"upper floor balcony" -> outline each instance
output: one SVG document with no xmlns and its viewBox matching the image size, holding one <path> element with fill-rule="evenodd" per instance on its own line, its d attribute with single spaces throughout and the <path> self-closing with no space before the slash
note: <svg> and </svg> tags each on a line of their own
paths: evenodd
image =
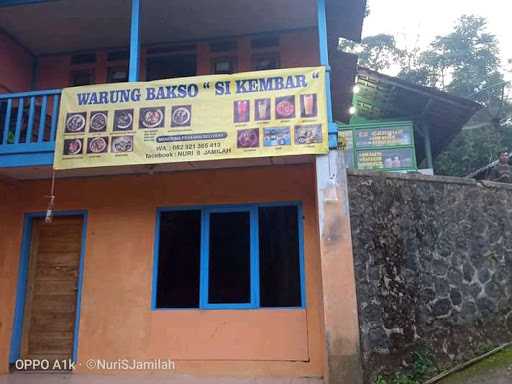
<svg viewBox="0 0 512 384">
<path fill-rule="evenodd" d="M 30 0 L 7 0 L 0 3 L 0 127 L 0 169 L 16 168 L 16 173 L 22 172 L 19 167 L 52 167 L 61 91 L 64 87 L 132 81 L 146 81 L 213 74 L 225 74 L 250 71 L 323 65 L 337 67 L 333 95 L 337 110 L 344 114 L 351 99 L 350 90 L 354 73 L 354 59 L 345 56 L 335 57 L 338 36 L 358 40 L 362 22 L 363 0 L 197 0 L 193 1 L 139 0 L 62 0 L 52 1 Z"/>
</svg>

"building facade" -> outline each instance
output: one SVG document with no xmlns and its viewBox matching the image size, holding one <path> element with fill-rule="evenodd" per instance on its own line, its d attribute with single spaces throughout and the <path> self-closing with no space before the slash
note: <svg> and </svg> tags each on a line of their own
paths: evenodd
<svg viewBox="0 0 512 384">
<path fill-rule="evenodd" d="M 98 1 L 4 1 L 0 3 L 0 218 L 0 375 L 16 369 L 18 359 L 133 361 L 173 360 L 173 372 L 193 375 L 315 377 L 331 382 L 360 381 L 357 315 L 344 168 L 338 164 L 336 115 L 345 114 L 345 106 L 350 104 L 356 60 L 336 51 L 338 37 L 359 39 L 365 4 L 357 0 L 201 1 L 126 0 Z M 328 154 L 266 157 L 230 160 L 192 161 L 177 164 L 91 168 L 62 173 L 52 171 L 63 88 L 79 86 L 192 77 L 196 76 L 326 66 L 326 91 L 328 130 L 331 150 Z M 74 374 L 91 373 L 91 368 L 80 364 Z M 52 223 L 44 222 L 49 208 Z"/>
</svg>

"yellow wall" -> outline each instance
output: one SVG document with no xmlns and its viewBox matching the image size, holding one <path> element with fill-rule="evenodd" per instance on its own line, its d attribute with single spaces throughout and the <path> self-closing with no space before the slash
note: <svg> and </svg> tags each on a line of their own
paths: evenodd
<svg viewBox="0 0 512 384">
<path fill-rule="evenodd" d="M 56 210 L 88 210 L 88 222 L 78 355 L 81 362 L 91 358 L 114 360 L 127 358 L 139 360 L 161 358 L 175 360 L 177 371 L 182 373 L 254 376 L 255 375 L 322 376 L 323 346 L 319 244 L 315 194 L 315 175 L 313 165 L 300 165 L 171 173 L 167 174 L 58 180 L 56 187 Z M 304 215 L 307 310 L 291 310 L 201 311 L 197 310 L 151 311 L 151 297 L 156 208 L 186 205 L 255 203 L 276 201 L 303 201 Z M 50 181 L 26 181 L 9 185 L 0 183 L 0 373 L 6 373 L 13 318 L 24 212 L 45 211 Z"/>
</svg>

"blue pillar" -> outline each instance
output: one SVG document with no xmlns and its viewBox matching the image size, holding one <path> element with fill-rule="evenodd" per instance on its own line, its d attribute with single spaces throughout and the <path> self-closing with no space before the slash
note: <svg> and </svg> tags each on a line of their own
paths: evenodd
<svg viewBox="0 0 512 384">
<path fill-rule="evenodd" d="M 129 81 L 132 82 L 138 81 L 139 77 L 140 46 L 140 22 L 141 0 L 131 0 L 131 14 L 130 37 L 130 50 L 129 73 Z"/>
<path fill-rule="evenodd" d="M 332 150 L 337 148 L 337 127 L 333 120 L 331 86 L 331 70 L 329 64 L 329 54 L 327 33 L 326 0 L 317 0 L 317 23 L 319 42 L 320 64 L 326 68 L 326 94 L 327 114 L 329 127 L 329 146 Z"/>
</svg>

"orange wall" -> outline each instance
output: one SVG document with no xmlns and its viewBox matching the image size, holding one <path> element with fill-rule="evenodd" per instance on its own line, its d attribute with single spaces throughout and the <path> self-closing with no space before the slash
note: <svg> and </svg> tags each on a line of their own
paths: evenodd
<svg viewBox="0 0 512 384">
<path fill-rule="evenodd" d="M 7 92 L 17 92 L 30 90 L 32 78 L 32 67 L 33 59 L 30 53 L 4 33 L 0 32 L 0 93 Z"/>
<path fill-rule="evenodd" d="M 91 358 L 114 360 L 125 358 L 138 360 L 160 358 L 175 360 L 177 371 L 182 373 L 249 376 L 321 376 L 323 372 L 323 343 L 319 246 L 314 184 L 315 175 L 313 166 L 308 165 L 282 166 L 169 173 L 157 175 L 127 176 L 58 180 L 56 186 L 57 210 L 88 210 L 87 239 L 78 354 L 81 362 Z M 204 311 L 197 310 L 151 311 L 151 294 L 156 208 L 161 207 L 209 204 L 231 204 L 276 201 L 303 201 L 304 214 L 307 309 Z M 0 372 L 6 372 L 13 317 L 23 219 L 24 212 L 45 211 L 49 181 L 27 181 L 8 186 L 0 182 L 0 307 Z"/>
<path fill-rule="evenodd" d="M 69 85 L 70 77 L 70 56 L 48 56 L 39 58 L 38 61 L 36 83 L 36 89 L 40 90 L 49 89 L 61 88 Z"/>
<path fill-rule="evenodd" d="M 289 32 L 285 32 L 280 35 L 280 59 L 282 68 L 313 66 L 319 65 L 318 40 L 316 29 L 305 29 Z M 38 62 L 37 81 L 37 89 L 49 89 L 65 87 L 69 85 L 71 67 L 69 55 L 52 55 L 40 57 Z M 238 72 L 251 71 L 251 57 L 253 53 L 250 46 L 251 36 L 238 38 L 238 51 L 234 54 L 238 56 Z M 211 62 L 213 55 L 209 50 L 208 44 L 204 42 L 199 42 L 196 47 L 197 59 L 197 69 L 198 75 L 206 75 L 211 73 Z M 97 62 L 94 66 L 96 83 L 105 83 L 107 78 L 107 72 L 106 51 L 98 51 Z M 145 50 L 142 49 L 141 58 L 141 81 L 145 78 L 144 62 Z M 234 56 L 230 53 L 221 53 L 216 56 Z"/>
</svg>

